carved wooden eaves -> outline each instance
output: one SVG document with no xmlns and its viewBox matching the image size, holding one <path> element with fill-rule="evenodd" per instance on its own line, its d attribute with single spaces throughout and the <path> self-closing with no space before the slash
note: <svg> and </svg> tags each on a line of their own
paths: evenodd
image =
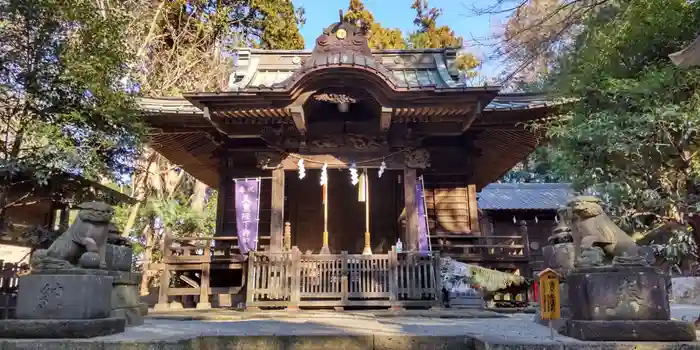
<svg viewBox="0 0 700 350">
<path fill-rule="evenodd" d="M 466 131 L 470 128 L 473 123 L 481 113 L 483 107 L 481 102 L 479 99 L 475 108 L 471 110 L 468 119 L 462 122 L 462 132 Z"/>
<path fill-rule="evenodd" d="M 307 129 L 307 124 L 303 108 L 300 106 L 293 106 L 289 108 L 292 115 L 293 121 L 297 129 L 301 135 L 306 135 Z"/>
</svg>

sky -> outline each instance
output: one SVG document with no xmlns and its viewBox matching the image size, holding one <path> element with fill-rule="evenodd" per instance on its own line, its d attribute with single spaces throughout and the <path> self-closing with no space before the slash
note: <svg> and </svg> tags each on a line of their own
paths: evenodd
<svg viewBox="0 0 700 350">
<path fill-rule="evenodd" d="M 429 0 L 429 6 L 443 9 L 443 14 L 438 20 L 438 25 L 448 25 L 454 30 L 456 34 L 463 37 L 466 49 L 481 58 L 491 53 L 494 42 L 493 37 L 494 29 L 504 22 L 502 18 L 485 15 L 478 16 L 472 11 L 472 7 L 483 8 L 494 2 L 487 0 Z M 323 29 L 338 20 L 338 13 L 339 9 L 347 10 L 349 0 L 293 0 L 295 6 L 302 6 L 305 10 L 306 24 L 301 27 L 301 32 L 304 37 L 307 49 L 312 49 L 316 38 L 320 35 Z M 415 16 L 415 10 L 410 8 L 414 0 L 364 0 L 365 7 L 373 13 L 375 20 L 385 27 L 401 29 L 405 34 L 415 29 L 412 22 Z M 497 62 L 485 61 L 480 73 L 487 77 L 493 77 L 500 71 Z"/>
</svg>

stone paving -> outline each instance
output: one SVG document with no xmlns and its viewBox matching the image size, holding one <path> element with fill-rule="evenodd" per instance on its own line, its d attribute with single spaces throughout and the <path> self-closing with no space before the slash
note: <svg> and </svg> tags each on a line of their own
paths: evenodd
<svg viewBox="0 0 700 350">
<path fill-rule="evenodd" d="M 222 311 L 213 311 L 220 318 L 204 321 L 148 318 L 143 326 L 128 328 L 124 334 L 80 340 L 14 340 L 0 339 L 0 350 L 31 349 L 65 349 L 114 350 L 131 349 L 278 349 L 339 349 L 496 349 L 598 349 L 635 350 L 700 349 L 697 343 L 688 344 L 658 343 L 633 344 L 625 343 L 597 343 L 583 342 L 556 334 L 552 341 L 549 328 L 533 323 L 531 314 L 514 314 L 499 318 L 471 318 L 463 319 L 408 316 L 384 317 L 362 312 L 357 313 L 309 312 L 282 313 L 270 318 L 253 318 L 225 319 Z M 673 318 L 693 320 L 700 312 L 700 306 L 684 305 L 673 305 Z"/>
</svg>

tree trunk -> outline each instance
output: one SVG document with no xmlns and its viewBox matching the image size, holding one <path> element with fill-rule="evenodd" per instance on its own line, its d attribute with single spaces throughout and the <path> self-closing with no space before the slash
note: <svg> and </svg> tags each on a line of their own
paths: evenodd
<svg viewBox="0 0 700 350">
<path fill-rule="evenodd" d="M 11 185 L 9 183 L 9 179 L 5 179 L 6 182 L 0 186 L 0 236 L 5 233 L 6 219 L 6 212 L 8 204 L 8 200 L 11 195 L 12 189 Z M 12 141 L 12 147 L 8 155 L 6 152 L 5 160 L 9 161 L 17 158 L 19 155 L 23 140 L 23 133 L 20 129 L 14 137 Z"/>
<path fill-rule="evenodd" d="M 147 158 L 147 160 L 145 168 L 145 172 L 141 181 L 136 181 L 135 192 L 138 201 L 132 206 L 131 210 L 123 231 L 122 232 L 122 236 L 129 236 L 129 234 L 135 224 L 137 217 L 144 200 L 145 200 L 148 184 L 148 179 L 151 172 L 151 167 L 156 157 L 156 153 L 153 151 L 151 151 Z M 136 179 L 136 176 L 133 177 Z"/>
<path fill-rule="evenodd" d="M 207 185 L 198 180 L 196 180 L 190 202 L 190 207 L 194 212 L 201 213 L 203 212 L 205 207 L 206 201 L 206 195 L 208 187 Z"/>
</svg>

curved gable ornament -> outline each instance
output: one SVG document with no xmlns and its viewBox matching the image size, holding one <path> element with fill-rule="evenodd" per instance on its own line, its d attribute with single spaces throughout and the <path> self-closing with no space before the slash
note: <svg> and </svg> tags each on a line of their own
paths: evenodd
<svg viewBox="0 0 700 350">
<path fill-rule="evenodd" d="M 316 44 L 310 56 L 306 59 L 301 67 L 285 80 L 272 87 L 290 89 L 299 83 L 308 74 L 324 70 L 338 68 L 353 69 L 359 74 L 372 74 L 377 76 L 386 84 L 395 90 L 399 87 L 392 73 L 378 61 L 374 57 L 369 47 L 367 38 L 361 28 L 348 22 L 342 21 L 342 11 L 341 14 L 341 21 L 333 24 L 326 28 L 316 40 Z"/>
</svg>

